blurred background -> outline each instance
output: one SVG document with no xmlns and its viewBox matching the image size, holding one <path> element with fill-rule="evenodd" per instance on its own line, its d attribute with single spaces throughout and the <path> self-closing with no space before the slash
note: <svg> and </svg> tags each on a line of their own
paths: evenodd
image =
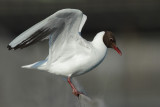
<svg viewBox="0 0 160 107">
<path fill-rule="evenodd" d="M 59 10 L 65 8 L 74 8 L 82 10 L 88 17 L 88 19 L 83 29 L 82 36 L 88 40 L 92 40 L 96 33 L 105 30 L 111 30 L 116 36 L 118 46 L 122 52 L 122 56 L 120 56 L 113 50 L 109 48 L 106 58 L 97 68 L 86 74 L 76 78 L 86 91 L 91 98 L 95 99 L 99 99 L 104 102 L 107 107 L 160 107 L 160 40 L 160 0 L 33 0 L 0 0 L 0 61 L 1 59 L 0 68 L 0 107 L 79 107 L 78 100 L 72 93 L 70 86 L 60 77 L 43 71 L 22 69 L 21 66 L 35 62 L 44 59 L 48 53 L 48 41 L 36 44 L 22 50 L 12 51 L 8 51 L 6 47 L 15 37 L 33 25 Z"/>
</svg>

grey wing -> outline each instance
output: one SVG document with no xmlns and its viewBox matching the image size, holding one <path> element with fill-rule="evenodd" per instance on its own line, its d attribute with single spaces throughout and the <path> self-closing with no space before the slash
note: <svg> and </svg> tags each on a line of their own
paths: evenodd
<svg viewBox="0 0 160 107">
<path fill-rule="evenodd" d="M 86 16 L 79 10 L 73 9 L 65 9 L 61 10 L 52 15 L 38 23 L 27 30 L 14 39 L 8 46 L 8 48 L 9 50 L 14 49 L 14 50 L 20 48 L 24 48 L 33 44 L 39 41 L 43 40 L 49 36 L 50 40 L 50 46 L 55 47 L 59 46 L 61 44 L 66 41 L 67 41 L 71 38 L 75 38 L 72 36 L 77 36 L 76 33 L 80 32 L 86 20 Z"/>
</svg>

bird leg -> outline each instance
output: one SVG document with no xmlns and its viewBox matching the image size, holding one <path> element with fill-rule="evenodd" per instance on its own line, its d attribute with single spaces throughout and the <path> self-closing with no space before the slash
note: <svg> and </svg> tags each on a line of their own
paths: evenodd
<svg viewBox="0 0 160 107">
<path fill-rule="evenodd" d="M 68 77 L 68 82 L 70 85 L 72 89 L 72 92 L 75 96 L 80 97 L 78 96 L 82 93 L 78 92 L 78 91 L 73 84 L 72 85 L 71 79 L 72 78 Z"/>
</svg>

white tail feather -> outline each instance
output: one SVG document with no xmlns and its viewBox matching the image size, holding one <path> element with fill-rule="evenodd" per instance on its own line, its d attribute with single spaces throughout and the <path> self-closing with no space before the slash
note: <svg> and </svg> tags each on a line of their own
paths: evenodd
<svg viewBox="0 0 160 107">
<path fill-rule="evenodd" d="M 46 69 L 47 59 L 42 61 L 41 61 L 33 63 L 34 64 L 30 64 L 28 65 L 22 66 L 22 68 L 31 69 L 35 69 L 44 70 L 48 70 Z"/>
</svg>

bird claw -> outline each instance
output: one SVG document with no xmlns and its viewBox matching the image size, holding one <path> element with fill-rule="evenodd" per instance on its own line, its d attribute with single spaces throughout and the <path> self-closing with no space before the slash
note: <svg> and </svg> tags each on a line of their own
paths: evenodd
<svg viewBox="0 0 160 107">
<path fill-rule="evenodd" d="M 75 90 L 74 89 L 72 93 L 76 96 L 79 97 L 80 94 L 83 94 L 79 92 L 80 91 Z"/>
<path fill-rule="evenodd" d="M 72 89 L 72 93 L 76 96 L 79 97 L 80 94 L 84 94 L 78 91 L 77 90 L 73 84 L 71 83 L 70 78 L 69 76 L 68 78 L 68 82 L 70 85 Z"/>
</svg>

